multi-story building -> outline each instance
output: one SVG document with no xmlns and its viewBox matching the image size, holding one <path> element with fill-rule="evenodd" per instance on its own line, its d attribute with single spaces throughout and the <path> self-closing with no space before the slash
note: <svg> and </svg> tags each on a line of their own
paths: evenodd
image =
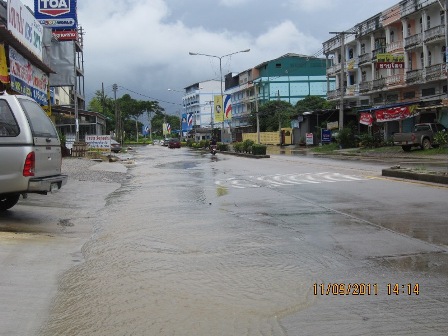
<svg viewBox="0 0 448 336">
<path fill-rule="evenodd" d="M 334 78 L 326 78 L 326 60 L 322 58 L 318 58 L 310 56 L 289 53 L 278 58 L 264 62 L 253 68 L 232 76 L 230 74 L 226 76 L 225 94 L 231 94 L 232 108 L 232 116 L 231 127 L 233 140 L 237 141 L 241 141 L 243 132 L 255 132 L 255 125 L 250 124 L 250 115 L 256 112 L 257 104 L 262 104 L 268 101 L 275 100 L 280 100 L 290 102 L 293 106 L 300 100 L 310 95 L 326 97 L 327 91 L 334 88 Z"/>
<path fill-rule="evenodd" d="M 337 35 L 323 44 L 323 50 L 331 65 L 327 70 L 327 77 L 336 79 L 336 87 L 327 94 L 328 99 L 337 101 L 343 116 L 343 126 L 351 121 L 358 123 L 361 131 L 367 131 L 371 127 L 373 131 L 381 133 L 387 141 L 395 132 L 410 130 L 416 122 L 429 122 L 438 121 L 448 125 L 447 110 L 442 103 L 447 94 L 446 55 L 445 33 L 447 28 L 445 14 L 439 0 L 404 0 L 376 15 Z"/>
<path fill-rule="evenodd" d="M 192 128 L 197 132 L 194 132 L 197 141 L 198 140 L 205 139 L 210 137 L 212 127 L 214 127 L 213 120 L 213 115 L 214 95 L 221 95 L 221 81 L 213 80 L 206 81 L 195 83 L 184 88 L 185 92 L 182 98 L 183 103 L 184 113 L 192 116 Z"/>
</svg>

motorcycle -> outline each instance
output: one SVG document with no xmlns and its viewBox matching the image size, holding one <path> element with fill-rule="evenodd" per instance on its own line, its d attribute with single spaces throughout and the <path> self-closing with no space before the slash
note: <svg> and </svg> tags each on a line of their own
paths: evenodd
<svg viewBox="0 0 448 336">
<path fill-rule="evenodd" d="M 217 146 L 215 145 L 210 145 L 210 152 L 212 155 L 216 155 L 217 150 Z"/>
</svg>

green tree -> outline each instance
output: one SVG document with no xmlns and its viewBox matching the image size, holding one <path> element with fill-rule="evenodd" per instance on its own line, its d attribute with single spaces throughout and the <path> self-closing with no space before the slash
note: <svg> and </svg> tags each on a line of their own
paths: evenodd
<svg viewBox="0 0 448 336">
<path fill-rule="evenodd" d="M 291 117 L 295 112 L 294 107 L 288 102 L 283 101 L 279 100 L 271 101 L 262 104 L 259 108 L 260 130 L 262 132 L 271 132 L 278 131 L 283 127 L 290 127 L 290 123 Z M 251 121 L 253 125 L 256 125 L 256 114 L 251 116 Z"/>
<path fill-rule="evenodd" d="M 300 114 L 304 113 L 302 112 L 321 110 L 326 110 L 333 109 L 335 108 L 335 104 L 334 102 L 330 102 L 323 98 L 318 96 L 308 96 L 303 99 L 297 102 L 295 106 L 296 111 Z"/>
</svg>

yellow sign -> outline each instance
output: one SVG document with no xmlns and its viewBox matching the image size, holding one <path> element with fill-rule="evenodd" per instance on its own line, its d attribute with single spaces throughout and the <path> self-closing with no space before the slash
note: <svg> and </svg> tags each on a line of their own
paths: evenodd
<svg viewBox="0 0 448 336">
<path fill-rule="evenodd" d="M 384 53 L 378 53 L 376 57 L 377 62 L 404 62 L 404 55 L 399 55 Z"/>
<path fill-rule="evenodd" d="M 5 49 L 3 44 L 0 44 L 0 82 L 1 82 L 5 84 L 10 82 L 8 70 L 7 66 L 7 62 L 6 58 Z"/>
<path fill-rule="evenodd" d="M 218 95 L 214 96 L 214 109 L 215 111 L 214 115 L 214 119 L 215 123 L 218 122 L 224 122 L 223 99 L 222 101 L 222 95 Z"/>
</svg>

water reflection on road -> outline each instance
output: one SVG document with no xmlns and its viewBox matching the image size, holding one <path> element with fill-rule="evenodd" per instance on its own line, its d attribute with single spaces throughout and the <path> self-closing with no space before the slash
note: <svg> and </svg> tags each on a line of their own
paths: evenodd
<svg viewBox="0 0 448 336">
<path fill-rule="evenodd" d="M 394 298 L 385 293 L 387 282 L 424 281 L 427 275 L 395 273 L 389 278 L 391 264 L 401 264 L 390 257 L 398 254 L 429 253 L 443 254 L 443 249 L 387 231 L 359 220 L 355 216 L 347 217 L 329 208 L 307 205 L 297 197 L 305 197 L 315 183 L 293 184 L 303 190 L 303 196 L 291 197 L 286 189 L 266 188 L 253 189 L 249 188 L 232 189 L 222 183 L 236 174 L 242 174 L 245 165 L 234 167 L 230 164 L 219 166 L 226 159 L 219 156 L 213 161 L 208 155 L 192 154 L 183 149 L 177 152 L 162 148 L 141 150 L 140 155 L 151 156 L 154 160 L 141 160 L 133 170 L 134 178 L 109 197 L 108 206 L 99 213 L 95 223 L 95 236 L 82 248 L 86 261 L 63 275 L 59 292 L 49 323 L 42 329 L 42 335 L 289 335 L 313 334 L 354 335 L 366 334 L 364 327 L 375 329 L 374 323 L 379 323 L 382 314 L 391 304 L 401 315 L 396 318 L 408 326 L 397 328 L 404 332 L 421 321 L 408 322 L 406 317 L 418 310 L 419 297 Z M 313 285 L 329 282 L 378 282 L 381 294 L 367 297 L 324 297 L 313 294 Z M 423 329 L 431 325 L 432 335 L 438 335 L 446 324 L 438 315 L 423 323 Z M 347 175 L 342 183 L 367 183 L 370 179 L 360 176 Z M 397 324 L 387 315 L 383 326 L 377 325 L 378 330 L 389 330 Z M 437 278 L 428 282 L 437 291 Z M 397 246 L 389 244 L 392 234 Z M 313 314 L 321 316 L 313 323 Z M 447 302 L 445 293 L 441 300 Z M 253 179 L 264 184 L 265 180 Z M 250 164 L 254 161 L 240 161 Z"/>
</svg>

